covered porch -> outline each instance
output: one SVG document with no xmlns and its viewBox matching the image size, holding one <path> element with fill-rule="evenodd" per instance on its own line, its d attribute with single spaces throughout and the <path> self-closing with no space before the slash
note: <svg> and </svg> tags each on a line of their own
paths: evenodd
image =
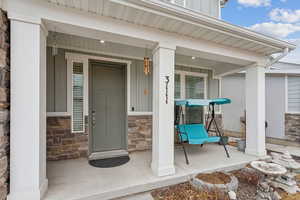
<svg viewBox="0 0 300 200">
<path fill-rule="evenodd" d="M 101 4 L 93 5 L 93 1 L 89 1 L 90 7 L 83 3 L 79 6 L 43 1 L 10 1 L 8 7 L 11 24 L 11 69 L 12 86 L 11 91 L 11 149 L 10 200 L 24 199 L 39 200 L 47 193 L 46 199 L 78 199 L 86 197 L 90 199 L 103 198 L 110 198 L 152 189 L 156 186 L 170 184 L 185 180 L 193 173 L 210 170 L 225 169 L 231 166 L 237 166 L 266 155 L 264 122 L 265 118 L 265 68 L 270 61 L 269 55 L 286 51 L 295 46 L 220 21 L 192 11 L 188 14 L 167 4 L 160 7 L 151 1 L 134 1 L 111 0 Z M 198 81 L 200 98 L 213 98 L 222 96 L 220 91 L 213 90 L 214 81 L 219 80 L 222 75 L 242 70 L 246 71 L 247 146 L 245 155 L 230 148 L 231 158 L 227 158 L 221 146 L 215 145 L 205 145 L 202 149 L 198 146 L 188 148 L 191 164 L 186 166 L 181 149 L 174 148 L 174 101 L 176 97 L 176 73 L 181 76 L 180 83 L 188 76 L 202 77 Z M 121 99 L 122 118 L 97 117 L 100 122 L 108 121 L 111 127 L 121 126 L 123 135 L 105 140 L 97 139 L 93 135 L 100 126 L 95 120 L 95 115 L 103 113 L 93 109 L 95 94 L 104 88 L 94 89 L 90 86 L 114 86 L 118 80 L 120 87 L 114 87 L 108 92 L 123 95 L 106 100 L 107 104 Z M 98 156 L 108 156 L 106 151 L 95 152 L 94 141 L 102 141 L 101 148 L 118 141 L 119 148 L 112 153 L 127 154 L 133 149 L 146 151 L 130 153 L 131 161 L 124 166 L 110 169 L 99 169 L 90 167 L 87 161 Z M 146 81 L 148 86 L 140 88 L 141 83 L 131 81 L 138 71 L 132 72 L 133 67 L 141 72 L 136 78 L 145 76 L 138 63 L 142 63 L 145 55 L 150 57 L 152 64 L 151 72 Z M 112 80 L 106 77 L 93 79 L 95 74 L 102 75 L 100 71 L 93 73 L 91 66 L 100 64 L 117 69 L 120 76 Z M 134 133 L 138 137 L 142 133 L 145 140 L 140 143 L 148 148 L 139 149 L 138 145 L 132 147 L 130 141 L 130 119 L 143 123 Z M 182 84 L 179 97 L 188 98 Z M 54 74 L 55 84 L 49 84 L 48 79 Z M 150 122 L 135 118 L 146 115 Z M 36 17 L 25 17 L 30 15 L 35 7 Z M 64 160 L 47 162 L 47 157 L 56 160 Z M 66 159 L 83 157 L 83 158 L 66 161 Z M 109 190 L 110 184 L 110 180 L 114 190 Z M 96 82 L 104 79 L 109 82 Z"/>
<path fill-rule="evenodd" d="M 149 191 L 162 187 L 188 181 L 192 175 L 203 172 L 220 171 L 230 171 L 244 167 L 247 163 L 264 157 L 251 156 L 238 151 L 235 147 L 228 147 L 231 157 L 229 160 L 224 154 L 223 146 L 212 144 L 208 144 L 202 148 L 199 146 L 188 146 L 187 150 L 190 160 L 190 165 L 186 165 L 183 152 L 180 146 L 175 147 L 175 166 L 176 174 L 164 177 L 158 177 L 154 175 L 150 168 L 151 162 L 151 151 L 135 152 L 130 154 L 130 162 L 119 167 L 103 169 L 90 166 L 85 158 L 71 160 L 57 161 L 51 161 L 47 163 L 47 175 L 49 182 L 48 192 L 45 197 L 45 200 L 68 200 L 99 199 L 103 200 L 116 198 L 138 193 Z"/>
</svg>

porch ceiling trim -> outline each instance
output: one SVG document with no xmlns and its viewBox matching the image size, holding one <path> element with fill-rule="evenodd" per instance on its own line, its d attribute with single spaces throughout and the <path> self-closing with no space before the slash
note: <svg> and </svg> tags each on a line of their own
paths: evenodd
<svg viewBox="0 0 300 200">
<path fill-rule="evenodd" d="M 171 32 L 198 39 L 202 39 L 220 44 L 258 53 L 264 55 L 269 55 L 283 51 L 286 47 L 292 50 L 296 48 L 296 46 L 290 43 L 255 32 L 242 27 L 237 26 L 207 15 L 159 0 L 103 0 L 101 3 L 89 0 L 79 0 L 82 2 L 76 5 L 73 1 L 50 0 L 46 0 L 48 1 L 65 7 L 69 7 L 89 12 L 114 18 L 119 20 L 123 20 L 131 23 L 156 28 L 164 31 Z"/>
</svg>

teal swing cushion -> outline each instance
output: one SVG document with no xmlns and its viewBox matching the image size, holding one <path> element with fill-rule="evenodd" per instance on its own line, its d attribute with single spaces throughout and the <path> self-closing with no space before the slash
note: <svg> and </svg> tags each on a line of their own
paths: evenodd
<svg viewBox="0 0 300 200">
<path fill-rule="evenodd" d="M 209 137 L 207 132 L 203 124 L 182 124 L 177 126 L 180 135 L 179 138 L 181 142 L 187 142 L 190 144 L 198 144 L 213 143 L 218 142 L 220 141 L 220 137 L 214 137 L 216 136 L 210 137 Z"/>
</svg>

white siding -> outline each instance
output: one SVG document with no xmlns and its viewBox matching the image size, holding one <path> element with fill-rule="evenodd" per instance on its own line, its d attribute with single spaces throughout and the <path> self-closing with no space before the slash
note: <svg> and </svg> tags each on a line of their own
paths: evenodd
<svg viewBox="0 0 300 200">
<path fill-rule="evenodd" d="M 268 127 L 266 133 L 268 137 L 279 138 L 284 138 L 284 128 L 285 104 L 286 100 L 285 95 L 285 75 L 266 75 L 266 120 L 268 123 Z M 222 97 L 230 98 L 232 101 L 232 103 L 222 107 L 224 129 L 229 131 L 240 132 L 241 130 L 240 117 L 244 116 L 245 106 L 245 78 L 244 74 L 234 74 L 236 75 L 226 76 L 222 78 Z"/>
<path fill-rule="evenodd" d="M 285 100 L 286 102 L 285 93 L 285 76 L 283 75 L 266 75 L 266 120 L 268 124 L 268 128 L 266 130 L 266 134 L 268 137 L 279 138 L 284 138 L 285 110 Z"/>
<path fill-rule="evenodd" d="M 245 106 L 245 78 L 244 74 L 239 74 L 235 75 L 223 77 L 222 76 L 221 97 L 222 97 L 231 99 L 232 103 L 222 106 L 223 120 L 224 129 L 227 130 L 235 132 L 240 132 L 241 130 L 240 117 L 244 116 Z"/>
<path fill-rule="evenodd" d="M 288 76 L 288 112 L 299 112 L 300 114 L 300 76 Z"/>
<path fill-rule="evenodd" d="M 220 14 L 220 1 L 218 0 L 165 0 L 178 5 L 179 5 L 195 11 L 201 12 L 208 15 L 218 18 L 219 18 Z"/>
</svg>

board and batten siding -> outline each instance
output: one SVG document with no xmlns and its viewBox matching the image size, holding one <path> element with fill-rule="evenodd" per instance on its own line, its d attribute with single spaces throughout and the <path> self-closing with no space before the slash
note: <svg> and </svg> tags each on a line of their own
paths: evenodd
<svg viewBox="0 0 300 200">
<path fill-rule="evenodd" d="M 52 51 L 49 46 L 47 49 L 47 112 L 67 112 L 67 62 L 65 58 L 65 54 L 66 50 L 62 49 L 58 49 L 58 55 L 54 56 L 52 55 Z M 152 110 L 152 76 L 150 75 L 148 76 L 144 75 L 143 68 L 143 61 L 123 58 L 132 62 L 130 68 L 131 90 L 130 95 L 131 103 L 130 108 L 134 108 L 134 111 L 143 112 L 148 112 Z M 68 52 L 79 53 L 84 53 L 82 52 L 67 50 Z M 105 55 L 93 54 L 89 54 L 92 55 L 103 56 Z"/>
<path fill-rule="evenodd" d="M 285 75 L 279 74 L 266 74 L 266 114 L 266 120 L 268 124 L 268 128 L 266 130 L 266 136 L 274 138 L 284 138 L 285 133 L 284 130 L 285 118 L 284 120 L 285 110 Z M 244 116 L 245 106 L 245 74 L 236 74 L 222 77 L 222 96 L 232 99 L 232 103 L 222 107 L 224 129 L 230 131 L 237 132 L 241 132 L 241 125 L 240 118 Z"/>
<path fill-rule="evenodd" d="M 152 110 L 152 75 L 150 74 L 146 76 L 144 73 L 143 65 L 143 61 L 141 60 L 137 60 L 131 64 L 131 75 L 130 79 L 131 84 L 130 85 L 131 89 L 130 94 L 130 105 L 131 111 L 144 112 L 151 112 Z M 152 68 L 150 68 L 150 71 L 152 71 Z"/>
<path fill-rule="evenodd" d="M 49 46 L 47 49 L 47 112 L 67 112 L 67 63 L 65 57 L 65 52 L 79 53 L 86 54 L 86 53 L 75 51 L 62 49 L 58 49 L 58 55 L 54 56 L 52 54 L 52 50 Z M 150 70 L 150 75 L 146 76 L 143 70 L 143 61 L 125 58 L 120 58 L 132 61 L 130 68 L 130 110 L 137 112 L 152 112 L 152 67 Z M 218 80 L 212 79 L 213 74 L 211 70 L 176 65 L 175 70 L 202 73 L 208 74 L 208 78 L 207 93 L 208 98 L 214 98 L 218 97 L 219 88 L 218 87 Z M 105 57 L 119 58 L 120 57 L 115 57 L 103 55 L 89 53 L 89 55 L 93 55 Z"/>
<path fill-rule="evenodd" d="M 165 0 L 163 1 L 168 1 L 181 6 L 184 6 L 189 9 L 199 12 L 209 15 L 213 17 L 219 18 L 220 16 L 220 0 Z"/>
<path fill-rule="evenodd" d="M 218 0 L 186 0 L 186 7 L 193 10 L 202 12 L 203 13 L 214 17 L 219 18 L 220 14 L 220 1 Z"/>
<path fill-rule="evenodd" d="M 271 74 L 266 74 L 266 81 L 265 79 L 266 87 L 266 120 L 268 124 L 268 128 L 266 129 L 266 133 L 267 137 L 278 138 L 284 138 L 285 134 L 285 106 L 286 102 L 285 91 L 285 75 L 281 74 L 277 75 L 275 74 L 269 75 Z"/>
<path fill-rule="evenodd" d="M 54 56 L 52 54 L 51 48 L 47 48 L 47 112 L 67 112 L 67 63 L 65 57 L 65 53 L 63 49 L 58 49 L 58 55 Z"/>
</svg>

